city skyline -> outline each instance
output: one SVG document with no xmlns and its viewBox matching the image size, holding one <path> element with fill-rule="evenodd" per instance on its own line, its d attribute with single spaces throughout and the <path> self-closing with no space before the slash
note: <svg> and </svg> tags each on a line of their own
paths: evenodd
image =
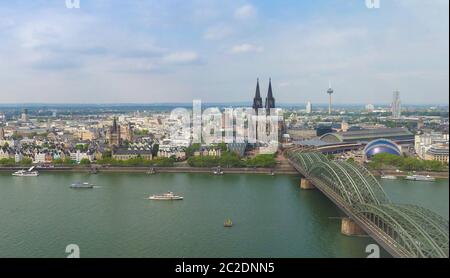
<svg viewBox="0 0 450 278">
<path fill-rule="evenodd" d="M 240 273 L 278 275 L 309 264 L 302 259 L 361 258 L 449 258 L 449 37 L 449 0 L 127 0 L 15 0 L 0 4 L 0 220 L 0 258 L 146 258 L 145 269 L 154 273 L 210 275 Z M 336 268 L 346 274 L 361 272 L 355 264 Z M 11 273 L 26 269 L 36 274 L 34 268 L 14 268 Z"/>
<path fill-rule="evenodd" d="M 380 9 L 368 9 L 364 1 L 315 1 L 311 3 L 288 1 L 281 5 L 258 1 L 168 1 L 161 3 L 154 1 L 121 3 L 117 1 L 81 1 L 81 9 L 67 9 L 62 1 L 18 1 L 0 6 L 0 37 L 2 41 L 0 58 L 4 61 L 0 67 L 0 94 L 3 103 L 157 103 L 188 102 L 200 98 L 205 102 L 244 102 L 254 87 L 254 80 L 258 77 L 264 82 L 260 85 L 267 88 L 269 76 L 273 78 L 273 85 L 279 103 L 305 103 L 308 99 L 315 103 L 327 103 L 327 95 L 323 93 L 330 80 L 337 93 L 333 97 L 333 104 L 346 104 L 389 103 L 394 89 L 401 91 L 404 104 L 431 104 L 448 103 L 448 1 L 434 1 L 433 6 L 421 1 L 384 1 Z"/>
</svg>

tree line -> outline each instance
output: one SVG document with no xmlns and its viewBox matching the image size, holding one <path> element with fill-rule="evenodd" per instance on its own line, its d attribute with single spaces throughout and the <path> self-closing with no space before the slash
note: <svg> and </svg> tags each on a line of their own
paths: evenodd
<svg viewBox="0 0 450 278">
<path fill-rule="evenodd" d="M 193 156 L 188 158 L 188 162 L 189 166 L 194 167 L 215 167 L 219 166 L 225 168 L 240 168 L 244 167 L 251 168 L 272 168 L 276 166 L 275 155 L 271 154 L 261 154 L 256 156 L 252 158 L 245 159 L 241 159 L 236 153 L 230 152 L 224 152 L 220 157 L 206 156 Z"/>
<path fill-rule="evenodd" d="M 395 155 L 386 153 L 381 153 L 383 154 L 378 154 L 372 157 L 371 161 L 368 164 L 369 168 L 376 170 L 379 170 L 387 168 L 396 168 L 405 171 L 443 171 L 448 170 L 448 165 L 439 161 L 429 160 L 423 160 L 412 157 L 400 156 Z"/>
</svg>

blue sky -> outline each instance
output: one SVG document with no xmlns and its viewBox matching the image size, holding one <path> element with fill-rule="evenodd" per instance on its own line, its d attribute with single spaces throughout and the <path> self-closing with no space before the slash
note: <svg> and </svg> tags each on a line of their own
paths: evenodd
<svg viewBox="0 0 450 278">
<path fill-rule="evenodd" d="M 235 102 L 252 100 L 256 79 L 260 78 L 263 91 L 267 89 L 268 78 L 272 76 L 275 98 L 282 103 L 326 102 L 326 90 L 330 80 L 335 90 L 334 98 L 337 103 L 389 103 L 394 90 L 400 90 L 403 103 L 448 103 L 449 79 L 449 20 L 447 0 L 382 0 L 380 9 L 368 9 L 364 0 L 271 0 L 167 0 L 163 1 L 143 0 L 80 0 L 81 9 L 66 9 L 65 0 L 24 0 L 12 1 L 0 0 L 0 103 L 41 102 L 109 103 L 118 102 L 148 103 L 157 102 L 188 102 L 198 98 L 208 102 Z"/>
</svg>

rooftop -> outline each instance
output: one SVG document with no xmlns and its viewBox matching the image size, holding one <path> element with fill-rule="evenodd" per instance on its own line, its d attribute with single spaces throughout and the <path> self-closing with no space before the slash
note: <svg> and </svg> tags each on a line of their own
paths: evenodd
<svg viewBox="0 0 450 278">
<path fill-rule="evenodd" d="M 319 139 L 329 142 L 341 142 L 355 140 L 371 140 L 381 138 L 407 137 L 414 135 L 407 129 L 405 128 L 379 128 L 377 129 L 371 129 L 357 130 L 344 132 L 330 133 L 324 135 Z"/>
</svg>

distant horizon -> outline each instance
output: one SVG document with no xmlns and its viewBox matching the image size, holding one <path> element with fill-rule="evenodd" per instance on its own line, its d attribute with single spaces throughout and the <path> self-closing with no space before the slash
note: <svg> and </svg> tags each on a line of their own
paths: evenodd
<svg viewBox="0 0 450 278">
<path fill-rule="evenodd" d="M 128 102 L 88 102 L 84 103 L 78 102 L 31 102 L 27 103 L 25 102 L 21 103 L 17 102 L 15 103 L 0 103 L 0 107 L 17 106 L 92 106 L 161 106 L 174 106 L 178 105 L 183 106 L 191 106 L 193 102 L 154 102 L 150 103 Z M 375 106 L 375 109 L 378 106 L 390 106 L 392 103 L 333 103 L 333 105 L 338 107 L 343 106 L 365 106 L 371 104 Z M 225 102 L 203 102 L 202 100 L 202 105 L 243 105 L 252 106 L 252 103 L 249 101 Z M 402 103 L 402 107 L 407 106 L 419 106 L 421 107 L 426 106 L 449 107 L 449 104 L 435 103 Z M 277 107 L 284 106 L 305 106 L 307 102 L 283 102 L 277 103 Z M 324 106 L 328 107 L 328 103 L 316 103 L 312 102 L 313 106 Z"/>
</svg>

